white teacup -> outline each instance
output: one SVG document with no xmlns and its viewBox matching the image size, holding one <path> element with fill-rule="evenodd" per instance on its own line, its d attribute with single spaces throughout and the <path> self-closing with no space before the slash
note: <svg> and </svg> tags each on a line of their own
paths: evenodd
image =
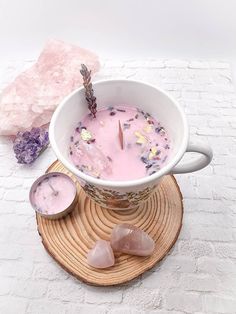
<svg viewBox="0 0 236 314">
<path fill-rule="evenodd" d="M 212 158 L 212 150 L 208 145 L 201 143 L 192 143 L 189 139 L 189 130 L 185 114 L 179 104 L 169 95 L 164 91 L 154 86 L 142 82 L 127 80 L 107 80 L 94 83 L 94 90 L 97 100 L 98 107 L 111 106 L 122 104 L 137 107 L 150 114 L 162 123 L 168 133 L 171 141 L 171 149 L 167 164 L 156 173 L 150 176 L 135 180 L 127 181 L 111 181 L 94 178 L 78 170 L 71 161 L 69 155 L 69 145 L 70 137 L 78 123 L 88 111 L 87 105 L 84 95 L 84 88 L 82 87 L 72 93 L 63 100 L 54 113 L 50 123 L 49 134 L 51 145 L 58 158 L 66 168 L 72 172 L 78 179 L 86 193 L 96 202 L 102 206 L 113 210 L 129 209 L 137 206 L 143 201 L 147 199 L 155 188 L 162 177 L 167 174 L 175 174 L 193 172 L 201 169 L 207 166 L 210 162 Z M 186 152 L 195 152 L 201 154 L 188 163 L 178 164 L 181 159 Z"/>
</svg>

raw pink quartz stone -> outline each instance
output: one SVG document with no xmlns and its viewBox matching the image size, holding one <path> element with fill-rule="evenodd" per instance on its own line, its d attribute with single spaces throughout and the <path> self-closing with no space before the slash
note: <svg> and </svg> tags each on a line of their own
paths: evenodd
<svg viewBox="0 0 236 314">
<path fill-rule="evenodd" d="M 116 225 L 112 231 L 111 240 L 111 245 L 114 251 L 116 251 L 133 255 L 144 256 L 150 256 L 153 252 L 155 247 L 155 243 L 151 237 L 146 233 L 137 227 L 132 225 L 126 224 L 120 224 Z"/>
<path fill-rule="evenodd" d="M 102 172 L 104 172 L 109 175 L 112 172 L 111 165 L 106 155 L 104 155 L 102 151 L 94 145 L 88 144 L 87 142 L 83 141 L 78 141 L 78 144 L 72 146 L 71 151 L 74 153 L 71 157 L 75 165 L 80 164 L 81 164 L 81 160 L 83 160 L 84 164 L 89 164 L 92 160 L 93 167 L 97 170 L 98 174 Z M 93 173 L 94 176 L 96 176 L 96 173 Z"/>
<path fill-rule="evenodd" d="M 61 41 L 51 40 L 45 46 L 36 63 L 30 68 L 18 76 L 9 86 L 4 89 L 0 98 L 0 135 L 15 135 L 18 131 L 22 131 L 34 127 L 38 127 L 46 124 L 50 121 L 52 114 L 56 107 L 63 98 L 75 89 L 82 85 L 82 77 L 80 73 L 81 62 L 85 64 L 94 73 L 99 70 L 100 65 L 97 57 L 94 53 L 74 45 L 67 44 Z"/>
<path fill-rule="evenodd" d="M 87 261 L 89 265 L 95 268 L 107 268 L 113 266 L 115 262 L 114 257 L 114 255 L 111 246 L 109 242 L 104 240 L 98 240 L 95 244 L 95 245 L 88 253 L 87 257 Z"/>
</svg>

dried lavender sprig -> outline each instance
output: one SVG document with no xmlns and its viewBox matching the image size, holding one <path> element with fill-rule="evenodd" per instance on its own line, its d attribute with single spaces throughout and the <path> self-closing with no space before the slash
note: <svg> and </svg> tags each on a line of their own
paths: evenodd
<svg viewBox="0 0 236 314">
<path fill-rule="evenodd" d="M 88 107 L 93 117 L 96 118 L 97 107 L 96 98 L 94 95 L 94 93 L 91 81 L 91 70 L 88 70 L 88 69 L 85 64 L 81 64 L 81 68 L 80 72 L 83 78 L 83 85 L 85 89 L 85 97 L 88 104 Z"/>
</svg>

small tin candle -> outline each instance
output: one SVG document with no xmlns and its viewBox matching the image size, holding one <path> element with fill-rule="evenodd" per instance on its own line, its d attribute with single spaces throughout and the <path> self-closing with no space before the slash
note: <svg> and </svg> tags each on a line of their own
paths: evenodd
<svg viewBox="0 0 236 314">
<path fill-rule="evenodd" d="M 66 215 L 72 211 L 75 205 L 77 198 L 77 193 L 76 186 L 72 179 L 68 176 L 62 173 L 58 172 L 50 172 L 38 178 L 33 184 L 30 190 L 29 196 L 30 202 L 35 211 L 42 216 L 49 219 L 58 219 Z"/>
</svg>

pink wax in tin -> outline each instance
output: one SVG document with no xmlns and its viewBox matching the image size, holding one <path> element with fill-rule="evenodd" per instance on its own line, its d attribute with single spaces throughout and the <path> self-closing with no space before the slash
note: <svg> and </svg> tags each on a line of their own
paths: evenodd
<svg viewBox="0 0 236 314">
<path fill-rule="evenodd" d="M 36 180 L 32 186 L 30 192 L 30 199 L 31 203 L 34 208 L 39 214 L 52 216 L 67 210 L 75 199 L 76 195 L 76 188 L 74 183 L 71 178 L 66 175 L 62 173 L 57 172 L 53 172 L 44 175 Z"/>
<path fill-rule="evenodd" d="M 134 107 L 119 105 L 119 106 L 104 108 L 97 111 L 95 119 L 88 114 L 79 122 L 73 134 L 71 135 L 69 153 L 72 161 L 79 170 L 85 173 L 98 178 L 117 181 L 122 180 L 135 180 L 153 174 L 163 167 L 167 162 L 170 150 L 170 141 L 166 131 L 157 120 L 147 113 Z M 124 146 L 122 150 L 119 138 L 119 121 L 122 129 Z"/>
</svg>

